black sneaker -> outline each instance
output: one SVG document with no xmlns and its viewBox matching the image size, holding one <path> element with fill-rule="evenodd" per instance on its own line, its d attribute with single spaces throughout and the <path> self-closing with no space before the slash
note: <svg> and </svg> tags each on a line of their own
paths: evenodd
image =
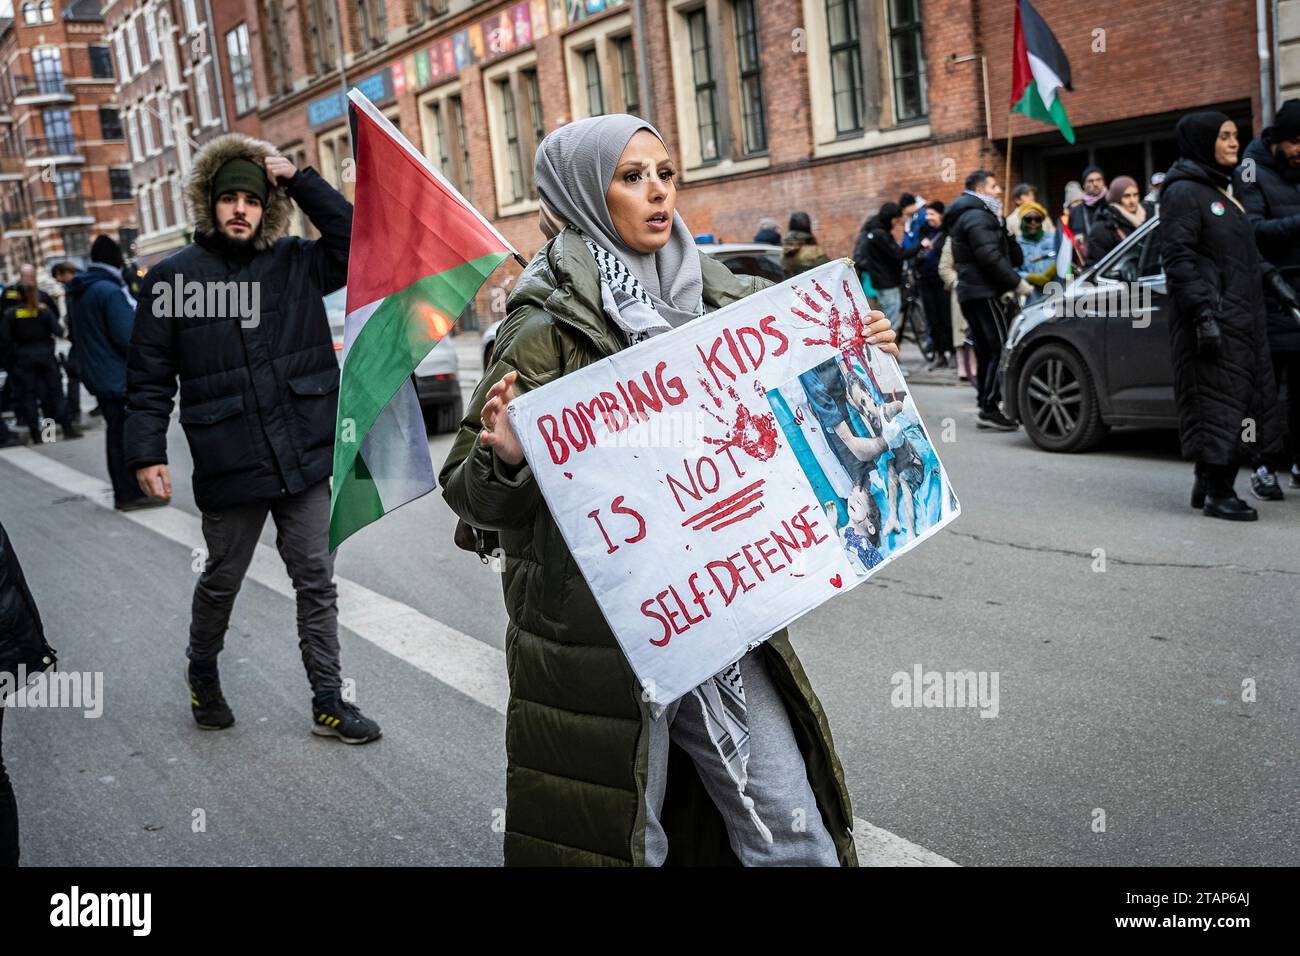
<svg viewBox="0 0 1300 956">
<path fill-rule="evenodd" d="M 1284 499 L 1284 494 L 1273 473 L 1264 468 L 1260 468 L 1251 474 L 1250 482 L 1252 495 L 1260 500 L 1273 501 L 1279 501 Z"/>
<path fill-rule="evenodd" d="M 377 722 L 365 717 L 355 705 L 336 697 L 333 702 L 322 705 L 313 705 L 314 716 L 312 730 L 314 734 L 322 736 L 334 736 L 349 744 L 364 744 L 380 738 L 382 732 Z"/>
<path fill-rule="evenodd" d="M 1290 472 L 1290 480 L 1289 484 L 1292 489 L 1300 489 L 1300 466 L 1293 465 Z"/>
<path fill-rule="evenodd" d="M 199 727 L 206 730 L 218 730 L 225 729 L 233 725 L 235 719 L 223 696 L 218 677 L 215 671 L 209 676 L 195 674 L 191 665 L 187 664 L 185 675 L 186 684 L 190 690 L 192 714 Z"/>
<path fill-rule="evenodd" d="M 981 409 L 977 416 L 977 428 L 1009 432 L 1018 430 L 1019 425 L 1007 417 L 997 408 Z"/>
</svg>

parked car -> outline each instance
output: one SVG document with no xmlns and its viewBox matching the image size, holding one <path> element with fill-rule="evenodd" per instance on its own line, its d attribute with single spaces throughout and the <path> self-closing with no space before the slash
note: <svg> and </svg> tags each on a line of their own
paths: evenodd
<svg viewBox="0 0 1300 956">
<path fill-rule="evenodd" d="M 437 344 L 417 367 L 414 374 L 416 390 L 428 430 L 432 433 L 454 432 L 463 416 L 463 402 L 459 380 L 459 360 L 454 343 L 444 339 Z M 346 287 L 323 297 L 333 339 L 333 344 L 340 366 L 343 359 L 346 295 Z"/>
<path fill-rule="evenodd" d="M 785 280 L 781 246 L 753 243 L 701 243 L 698 247 L 702 253 L 720 261 L 735 274 L 760 276 L 778 283 Z M 490 366 L 491 348 L 503 319 L 489 327 L 483 334 L 483 368 Z"/>
<path fill-rule="evenodd" d="M 1170 303 L 1162 266 L 1158 218 L 1150 219 L 1096 264 L 1080 273 L 1060 294 L 1027 307 L 1012 321 L 1000 364 L 1003 374 L 1004 410 L 1009 417 L 1022 423 L 1031 440 L 1042 449 L 1057 452 L 1082 452 L 1095 446 L 1112 426 L 1177 428 L 1169 329 Z"/>
</svg>

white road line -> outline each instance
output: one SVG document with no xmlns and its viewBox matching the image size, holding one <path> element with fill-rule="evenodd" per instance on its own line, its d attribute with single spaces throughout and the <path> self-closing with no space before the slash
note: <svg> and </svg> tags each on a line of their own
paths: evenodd
<svg viewBox="0 0 1300 956">
<path fill-rule="evenodd" d="M 504 716 L 510 692 L 503 652 L 450 627 L 401 602 L 392 599 L 341 576 L 336 576 L 340 625 L 378 647 Z M 79 495 L 107 510 L 114 511 L 111 485 L 28 448 L 13 448 L 0 451 L 0 459 L 71 495 Z M 959 864 L 855 817 L 855 841 L 862 866 L 955 866 Z M 197 557 L 204 545 L 200 519 L 176 507 L 166 507 L 117 514 L 184 547 Z M 292 584 L 275 549 L 259 542 L 247 578 L 291 599 L 295 596 Z"/>
</svg>

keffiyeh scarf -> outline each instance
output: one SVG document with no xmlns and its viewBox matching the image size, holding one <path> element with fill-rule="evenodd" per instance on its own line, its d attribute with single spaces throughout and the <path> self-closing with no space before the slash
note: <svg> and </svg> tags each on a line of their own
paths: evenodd
<svg viewBox="0 0 1300 956">
<path fill-rule="evenodd" d="M 757 814 L 752 798 L 745 793 L 750 746 L 745 697 L 739 659 L 691 691 L 700 704 L 709 737 L 740 794 L 742 802 L 759 831 L 769 843 L 773 835 Z M 592 254 L 600 274 L 602 304 L 606 315 L 623 333 L 631 346 L 674 327 L 656 310 L 651 299 L 637 279 L 619 258 L 584 235 L 583 239 Z M 696 316 L 703 314 L 703 298 L 696 307 Z M 651 715 L 660 720 L 664 707 Z"/>
</svg>

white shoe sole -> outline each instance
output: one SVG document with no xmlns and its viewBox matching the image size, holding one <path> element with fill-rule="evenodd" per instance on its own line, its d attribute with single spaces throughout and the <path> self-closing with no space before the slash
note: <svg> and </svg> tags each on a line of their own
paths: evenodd
<svg viewBox="0 0 1300 956">
<path fill-rule="evenodd" d="M 314 735 L 326 737 L 335 737 L 347 744 L 363 744 L 379 739 L 382 735 L 382 730 L 373 737 L 351 738 L 345 736 L 337 730 L 320 724 L 313 724 L 311 730 Z"/>
</svg>

